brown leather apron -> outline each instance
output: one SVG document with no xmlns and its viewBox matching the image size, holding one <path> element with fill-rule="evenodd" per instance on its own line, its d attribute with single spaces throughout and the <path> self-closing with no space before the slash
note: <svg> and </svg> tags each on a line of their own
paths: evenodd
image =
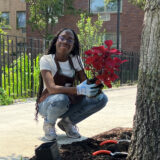
<svg viewBox="0 0 160 160">
<path fill-rule="evenodd" d="M 57 67 L 57 71 L 53 78 L 56 85 L 64 86 L 68 87 L 72 87 L 74 85 L 76 74 L 77 76 L 77 73 L 75 69 L 72 61 L 70 57 L 67 59 L 69 59 L 69 63 L 72 69 L 74 69 L 75 73 L 74 77 L 68 77 L 64 75 L 60 74 L 60 69 L 61 71 L 59 63 L 56 57 L 56 55 L 54 59 Z M 74 104 L 79 102 L 84 96 L 82 95 L 75 95 L 67 94 L 70 100 L 71 104 Z M 43 91 L 38 103 L 40 103 L 44 100 L 50 95 L 47 89 L 47 88 Z"/>
</svg>

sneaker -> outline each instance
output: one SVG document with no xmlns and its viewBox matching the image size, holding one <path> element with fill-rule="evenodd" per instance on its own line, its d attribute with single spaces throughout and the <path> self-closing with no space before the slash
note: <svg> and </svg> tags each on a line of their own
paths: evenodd
<svg viewBox="0 0 160 160">
<path fill-rule="evenodd" d="M 66 132 L 66 135 L 71 138 L 76 138 L 74 139 L 79 138 L 81 137 L 81 136 L 78 131 L 77 127 L 74 125 L 72 123 L 68 117 L 65 118 L 58 122 L 58 124 L 57 124 L 60 129 Z"/>
<path fill-rule="evenodd" d="M 43 129 L 45 133 L 45 138 L 50 141 L 51 141 L 57 138 L 56 132 L 55 129 L 55 124 L 51 124 L 46 122 L 44 122 L 43 127 Z"/>
</svg>

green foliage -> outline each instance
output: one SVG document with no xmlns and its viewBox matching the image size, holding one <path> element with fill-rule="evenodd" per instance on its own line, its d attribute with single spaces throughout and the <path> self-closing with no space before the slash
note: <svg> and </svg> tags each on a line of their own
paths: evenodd
<svg viewBox="0 0 160 160">
<path fill-rule="evenodd" d="M 118 0 L 105 0 L 105 5 L 109 4 L 110 2 L 114 2 Z"/>
<path fill-rule="evenodd" d="M 0 11 L 0 33 L 2 35 L 6 35 L 6 33 L 3 29 L 5 26 L 6 28 L 5 22 L 3 18 L 1 16 L 2 15 Z M 0 41 L 1 47 L 2 45 L 3 47 L 3 43 L 6 44 L 7 43 L 3 38 L 1 35 L 1 43 Z M 2 56 L 3 54 L 2 46 L 1 48 L 0 46 L 0 52 Z M 4 45 L 4 46 L 5 46 L 5 45 Z"/>
<path fill-rule="evenodd" d="M 142 9 L 144 9 L 146 2 L 146 0 L 127 0 L 134 5 L 135 5 L 141 8 Z M 109 2 L 113 2 L 118 0 L 105 0 L 105 2 L 106 6 Z M 121 0 L 121 1 L 122 1 L 123 0 Z"/>
<path fill-rule="evenodd" d="M 0 34 L 7 34 L 2 30 L 1 26 L 2 26 L 0 22 Z"/>
<path fill-rule="evenodd" d="M 130 0 L 128 1 L 135 5 L 141 8 L 142 9 L 144 9 L 146 2 L 146 0 Z"/>
<path fill-rule="evenodd" d="M 8 25 L 6 25 L 6 21 L 7 20 L 3 19 L 1 12 L 0 13 L 0 33 L 1 35 L 6 35 L 7 34 L 4 30 L 3 28 L 11 29 L 9 28 L 12 28 Z M 4 47 L 5 47 L 7 43 L 8 42 L 4 39 L 3 40 L 3 36 L 1 36 L 1 43 L 0 41 L 1 46 L 3 46 L 3 42 L 4 43 Z M 4 52 L 2 48 L 4 48 L 2 47 L 0 47 L 0 51 L 1 55 L 3 55 L 3 51 Z M 8 41 L 9 44 L 11 42 L 9 41 Z M 4 49 L 4 50 L 5 50 L 6 49 Z"/>
<path fill-rule="evenodd" d="M 98 15 L 98 19 L 94 22 L 92 22 L 92 17 L 86 15 L 86 13 L 82 14 L 80 14 L 80 18 L 82 18 L 78 21 L 77 26 L 79 30 L 78 38 L 79 38 L 80 43 L 84 50 L 84 51 L 92 47 L 93 46 L 98 46 L 102 44 L 103 40 L 103 36 L 105 32 L 105 30 L 102 31 L 103 21 L 99 19 L 101 18 Z"/>
<path fill-rule="evenodd" d="M 1 11 L 0 13 L 0 34 L 6 35 L 5 34 L 7 33 L 5 32 L 4 31 L 2 28 L 3 28 L 5 24 L 4 21 L 1 16 Z M 3 40 L 2 42 L 2 39 L 0 43 L 2 44 Z M 0 49 L 1 49 L 1 48 L 0 47 Z"/>
<path fill-rule="evenodd" d="M 80 19 L 77 23 L 77 28 L 78 26 L 79 32 L 78 37 L 81 45 L 83 49 L 82 52 L 82 59 L 84 55 L 84 53 L 83 52 L 89 49 L 94 46 L 98 46 L 102 45 L 103 41 L 103 37 L 105 33 L 105 30 L 102 31 L 103 22 L 98 15 L 98 19 L 96 21 L 92 22 L 92 17 L 88 15 L 85 13 L 81 14 L 80 15 Z M 87 76 L 89 79 L 92 78 L 92 75 L 90 71 L 86 71 Z"/>
<path fill-rule="evenodd" d="M 9 97 L 6 93 L 6 91 L 2 88 L 0 88 L 0 105 L 8 105 L 13 103 L 13 98 Z"/>
<path fill-rule="evenodd" d="M 112 82 L 112 88 L 119 87 L 121 86 L 120 80 L 115 80 L 117 81 Z"/>
<path fill-rule="evenodd" d="M 73 13 L 74 11 L 74 9 L 72 5 L 73 1 L 74 0 L 65 0 L 65 10 L 64 8 L 64 4 L 63 0 L 26 0 L 26 1 L 29 5 L 29 13 L 30 13 L 28 22 L 31 26 L 33 30 L 38 30 L 41 35 L 46 39 L 49 39 L 50 35 L 52 35 L 54 25 L 56 24 L 59 17 L 66 13 Z"/>
<path fill-rule="evenodd" d="M 0 34 L 6 34 L 6 32 L 2 29 L 5 28 L 9 29 L 12 28 L 8 25 L 6 25 L 6 21 L 7 20 L 3 19 L 2 14 L 0 11 Z"/>
<path fill-rule="evenodd" d="M 14 98 L 25 97 L 31 90 L 31 75 L 33 75 L 34 79 L 34 86 L 35 92 L 37 92 L 39 83 L 39 71 L 40 73 L 39 66 L 39 57 L 38 55 L 36 59 L 33 59 L 33 73 L 31 73 L 31 61 L 30 57 L 26 54 L 22 54 L 17 60 L 14 60 L 12 64 L 9 65 L 11 66 L 5 65 L 5 69 L 3 66 L 2 69 L 3 72 L 2 77 L 2 87 L 6 89 L 6 92 L 8 96 L 10 92 L 10 95 L 16 97 Z M 18 94 L 20 96 L 14 95 L 18 93 Z M 4 73 L 4 69 L 5 71 L 5 76 Z M 22 88 L 22 92 L 21 90 Z"/>
</svg>

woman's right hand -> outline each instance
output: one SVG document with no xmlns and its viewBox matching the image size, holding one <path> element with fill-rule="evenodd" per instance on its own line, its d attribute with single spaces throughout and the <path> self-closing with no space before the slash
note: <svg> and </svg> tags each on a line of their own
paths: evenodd
<svg viewBox="0 0 160 160">
<path fill-rule="evenodd" d="M 87 80 L 84 81 L 78 85 L 77 85 L 76 89 L 77 87 L 77 95 L 85 95 L 89 97 L 93 97 L 94 96 L 98 93 L 99 89 L 96 84 L 87 84 Z"/>
</svg>

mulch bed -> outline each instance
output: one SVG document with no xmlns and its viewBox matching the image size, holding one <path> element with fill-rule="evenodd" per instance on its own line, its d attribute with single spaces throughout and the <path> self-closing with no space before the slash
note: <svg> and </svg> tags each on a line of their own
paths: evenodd
<svg viewBox="0 0 160 160">
<path fill-rule="evenodd" d="M 101 146 L 99 146 L 100 143 L 105 140 L 111 140 L 109 139 L 120 140 L 124 139 L 131 140 L 132 130 L 131 128 L 116 128 L 111 130 L 110 130 L 95 136 L 86 140 L 78 142 L 75 142 L 71 144 L 62 145 L 60 149 L 60 154 L 63 160 L 125 160 L 125 158 L 113 158 L 112 156 L 104 154 L 100 154 L 95 156 L 92 155 L 92 153 L 98 150 L 109 150 L 113 153 L 114 152 L 128 152 L 129 143 L 115 144 L 108 144 Z"/>
<path fill-rule="evenodd" d="M 122 158 L 118 157 L 114 158 L 113 156 L 105 154 L 101 154 L 94 156 L 93 157 L 92 153 L 98 150 L 108 150 L 112 152 L 112 153 L 117 152 L 128 152 L 129 144 L 129 143 L 112 144 L 112 143 L 101 146 L 99 144 L 104 141 L 107 140 L 130 140 L 131 138 L 132 133 L 132 129 L 130 128 L 116 128 L 114 129 L 113 129 L 97 135 L 91 138 L 78 142 L 73 142 L 72 144 L 68 144 L 62 145 L 61 146 L 59 149 L 60 155 L 62 160 L 124 160 L 127 158 Z M 37 158 L 33 157 L 29 160 L 37 160 L 35 159 Z"/>
</svg>

